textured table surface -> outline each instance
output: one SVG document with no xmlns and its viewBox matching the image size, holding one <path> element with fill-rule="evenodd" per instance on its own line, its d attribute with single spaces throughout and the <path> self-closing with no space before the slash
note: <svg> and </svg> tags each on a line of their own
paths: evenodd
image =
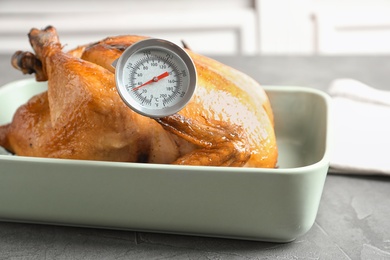
<svg viewBox="0 0 390 260">
<path fill-rule="evenodd" d="M 0 259 L 390 259 L 390 178 L 371 176 L 337 175 L 328 174 L 316 221 L 308 232 L 291 243 L 282 244 L 201 237 L 109 230 L 0 222 Z M 264 57 L 214 57 L 217 59 L 247 73 L 264 85 L 288 85 L 314 87 L 325 91 L 334 78 L 353 78 L 377 88 L 390 90 L 390 57 L 322 57 L 266 56 Z M 0 55 L 0 85 L 19 79 L 27 78 L 10 66 L 10 55 Z"/>
</svg>

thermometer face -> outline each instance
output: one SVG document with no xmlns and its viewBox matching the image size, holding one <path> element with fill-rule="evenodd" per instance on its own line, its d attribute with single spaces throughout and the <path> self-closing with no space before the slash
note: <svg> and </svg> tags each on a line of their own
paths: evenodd
<svg viewBox="0 0 390 260">
<path fill-rule="evenodd" d="M 114 62 L 115 69 L 116 86 L 121 97 L 126 104 L 135 111 L 143 115 L 155 118 L 167 116 L 175 113 L 179 111 L 189 102 L 195 91 L 197 75 L 193 61 L 185 51 L 180 47 L 168 41 L 157 39 L 148 39 L 136 43 L 126 49 L 120 58 Z"/>
</svg>

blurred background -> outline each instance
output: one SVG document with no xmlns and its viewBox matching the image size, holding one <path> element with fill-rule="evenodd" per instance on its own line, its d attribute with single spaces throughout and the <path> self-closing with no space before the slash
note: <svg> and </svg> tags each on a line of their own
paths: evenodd
<svg viewBox="0 0 390 260">
<path fill-rule="evenodd" d="M 41 28 L 51 25 L 57 27 L 62 43 L 69 49 L 85 43 L 93 42 L 109 36 L 124 34 L 137 34 L 163 38 L 179 43 L 183 39 L 194 51 L 207 55 L 375 55 L 390 54 L 390 1 L 386 0 L 220 0 L 114 0 L 107 1 L 99 0 L 73 0 L 61 1 L 39 0 L 0 0 L 0 53 L 12 53 L 16 50 L 30 50 L 27 34 L 32 27 Z"/>
</svg>

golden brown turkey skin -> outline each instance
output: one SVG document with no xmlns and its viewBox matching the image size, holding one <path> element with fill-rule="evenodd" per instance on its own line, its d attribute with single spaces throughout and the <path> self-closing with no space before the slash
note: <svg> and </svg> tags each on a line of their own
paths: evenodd
<svg viewBox="0 0 390 260">
<path fill-rule="evenodd" d="M 169 163 L 192 165 L 208 165 L 262 167 L 275 167 L 277 162 L 277 150 L 271 106 L 263 89 L 252 79 L 244 74 L 213 60 L 188 51 L 196 66 L 198 75 L 197 90 L 193 99 L 184 109 L 177 114 L 155 120 L 138 115 L 124 105 L 116 91 L 112 63 L 127 47 L 144 38 L 139 36 L 125 36 L 111 37 L 93 44 L 81 46 L 67 53 L 63 53 L 54 27 L 43 30 L 32 29 L 29 35 L 36 57 L 42 64 L 42 69 L 34 68 L 37 75 L 46 75 L 48 79 L 48 92 L 35 97 L 17 111 L 11 125 L 0 128 L 0 144 L 19 155 L 66 158 L 138 162 Z M 14 59 L 14 66 L 19 68 L 23 55 L 19 53 Z"/>
</svg>

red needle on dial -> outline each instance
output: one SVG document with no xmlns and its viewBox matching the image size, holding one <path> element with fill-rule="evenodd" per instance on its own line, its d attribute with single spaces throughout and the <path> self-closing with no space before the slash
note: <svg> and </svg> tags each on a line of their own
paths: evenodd
<svg viewBox="0 0 390 260">
<path fill-rule="evenodd" d="M 135 91 L 151 83 L 156 82 L 170 75 L 169 74 L 168 72 L 167 72 L 165 72 L 163 73 L 158 76 L 154 77 L 150 80 L 144 83 L 143 84 L 133 88 L 132 90 Z"/>
</svg>

